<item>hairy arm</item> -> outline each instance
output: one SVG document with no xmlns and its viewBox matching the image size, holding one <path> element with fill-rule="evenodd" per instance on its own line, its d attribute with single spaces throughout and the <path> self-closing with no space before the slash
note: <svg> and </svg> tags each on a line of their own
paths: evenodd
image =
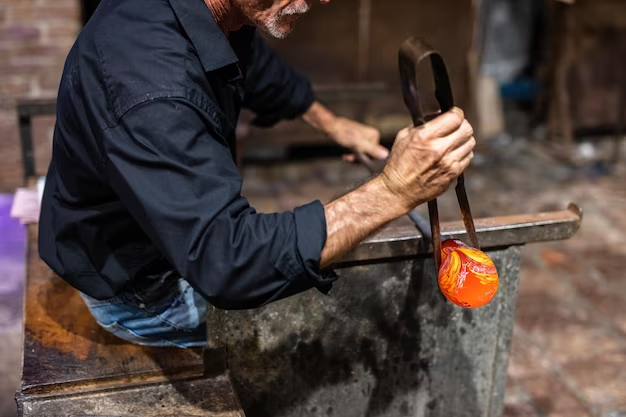
<svg viewBox="0 0 626 417">
<path fill-rule="evenodd" d="M 460 175 L 472 159 L 475 142 L 472 129 L 460 109 L 455 108 L 418 128 L 404 129 L 397 136 L 387 164 L 381 174 L 354 191 L 324 206 L 327 226 L 327 239 L 321 255 L 321 267 L 323 268 L 338 260 L 365 238 L 390 221 L 405 214 L 414 207 L 432 199 L 443 193 L 454 179 Z"/>
<path fill-rule="evenodd" d="M 327 239 L 321 257 L 321 267 L 324 268 L 340 259 L 360 242 L 390 221 L 405 214 L 408 210 L 399 203 L 398 198 L 390 192 L 381 177 L 375 177 L 374 179 L 346 195 L 324 206 L 327 224 Z"/>
<path fill-rule="evenodd" d="M 351 149 L 355 152 L 361 153 L 377 159 L 384 159 L 388 157 L 389 152 L 385 147 L 380 144 L 380 132 L 374 128 L 344 117 L 337 116 L 331 111 L 316 100 L 301 117 L 309 125 L 328 136 L 343 147 Z"/>
</svg>

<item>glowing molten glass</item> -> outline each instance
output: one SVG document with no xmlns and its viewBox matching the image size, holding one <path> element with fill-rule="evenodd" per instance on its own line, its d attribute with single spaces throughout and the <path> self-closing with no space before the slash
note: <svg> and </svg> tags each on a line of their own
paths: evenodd
<svg viewBox="0 0 626 417">
<path fill-rule="evenodd" d="M 498 274 L 493 262 L 484 252 L 470 247 L 458 240 L 447 240 L 442 243 L 441 253 L 442 261 L 438 276 L 439 287 L 446 298 L 461 307 L 472 308 L 484 306 L 494 298 L 498 288 Z"/>
</svg>

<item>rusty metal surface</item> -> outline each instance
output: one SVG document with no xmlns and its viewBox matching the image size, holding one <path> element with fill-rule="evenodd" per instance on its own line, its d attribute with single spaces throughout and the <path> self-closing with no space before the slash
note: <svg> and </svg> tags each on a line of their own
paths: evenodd
<svg viewBox="0 0 626 417">
<path fill-rule="evenodd" d="M 572 203 L 567 210 L 530 214 L 484 218 L 475 219 L 477 235 L 480 244 L 483 249 L 521 245 L 534 242 L 562 240 L 572 237 L 579 230 L 582 220 L 582 211 Z M 363 242 L 339 263 L 369 261 L 392 258 L 421 255 L 432 252 L 432 247 L 428 245 L 421 235 L 407 219 L 402 218 L 391 223 L 376 234 Z M 466 241 L 467 237 L 463 222 L 442 222 L 441 234 L 443 239 L 459 238 Z"/>
<path fill-rule="evenodd" d="M 193 378 L 141 385 L 117 387 L 91 391 L 84 393 L 69 393 L 62 395 L 24 395 L 18 399 L 18 412 L 21 417 L 65 417 L 69 416 L 82 417 L 165 417 L 174 416 L 178 417 L 193 416 L 216 417 L 245 417 L 236 397 L 228 374 L 208 378 Z"/>
</svg>

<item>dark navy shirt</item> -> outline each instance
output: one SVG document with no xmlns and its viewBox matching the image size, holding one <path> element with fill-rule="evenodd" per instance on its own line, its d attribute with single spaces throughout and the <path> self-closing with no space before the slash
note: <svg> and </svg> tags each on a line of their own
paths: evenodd
<svg viewBox="0 0 626 417">
<path fill-rule="evenodd" d="M 140 279 L 176 270 L 204 297 L 218 308 L 251 308 L 316 287 L 325 292 L 337 276 L 320 271 L 320 256 L 327 237 L 323 205 L 317 201 L 280 214 L 258 214 L 240 194 L 242 179 L 234 161 L 236 124 L 242 105 L 257 113 L 256 124 L 269 126 L 282 119 L 294 118 L 306 111 L 315 99 L 308 81 L 283 63 L 249 25 L 227 37 L 221 32 L 203 0 L 104 0 L 79 36 L 67 58 L 59 90 L 52 159 L 47 177 L 40 221 L 39 255 L 55 272 L 80 291 L 98 299 L 113 297 Z"/>
</svg>

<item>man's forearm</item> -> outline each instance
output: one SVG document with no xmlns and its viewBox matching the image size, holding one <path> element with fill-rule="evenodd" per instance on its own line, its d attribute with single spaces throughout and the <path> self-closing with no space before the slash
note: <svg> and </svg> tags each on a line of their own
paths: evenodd
<svg viewBox="0 0 626 417">
<path fill-rule="evenodd" d="M 390 153 L 384 146 L 380 145 L 380 132 L 376 129 L 353 120 L 343 117 L 336 116 L 334 113 L 318 102 L 314 102 L 302 116 L 303 120 L 311 126 L 331 138 L 338 144 L 354 152 L 378 159 L 385 159 Z M 353 159 L 348 156 L 348 160 Z"/>
<path fill-rule="evenodd" d="M 316 100 L 302 116 L 303 120 L 308 124 L 317 130 L 327 135 L 332 136 L 334 132 L 333 131 L 337 117 L 334 113 L 317 101 Z"/>
<path fill-rule="evenodd" d="M 366 184 L 325 206 L 327 229 L 327 239 L 321 255 L 321 267 L 324 268 L 337 261 L 350 251 L 360 242 L 390 221 L 407 213 L 409 209 L 402 206 L 400 200 L 391 193 L 380 177 L 376 177 Z"/>
</svg>

